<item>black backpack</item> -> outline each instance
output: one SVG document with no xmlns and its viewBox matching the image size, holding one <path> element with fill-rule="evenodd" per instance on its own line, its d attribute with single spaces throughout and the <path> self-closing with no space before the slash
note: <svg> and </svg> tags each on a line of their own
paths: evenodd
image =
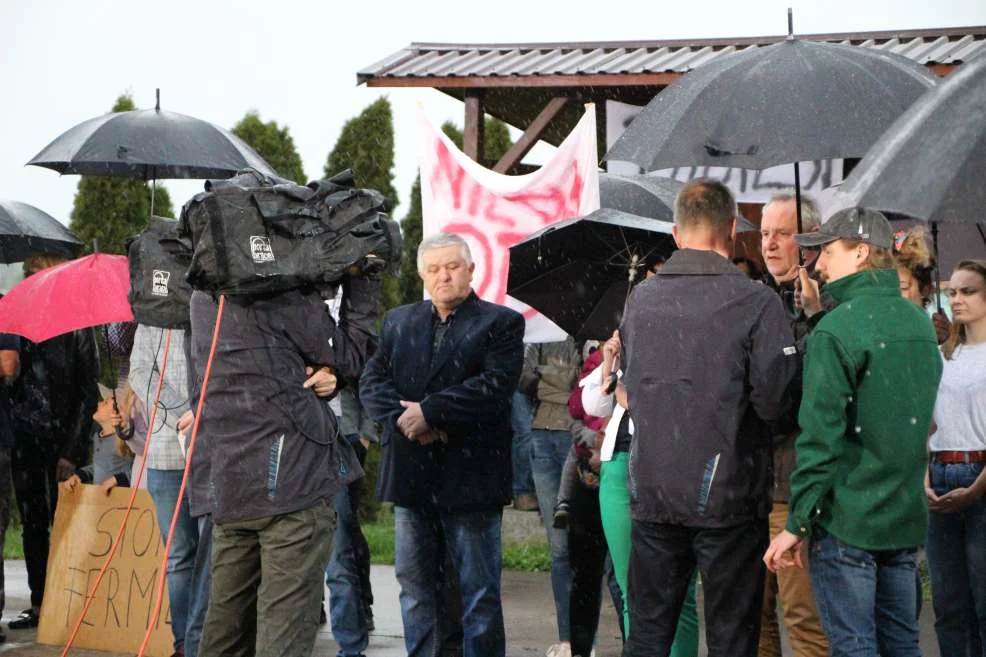
<svg viewBox="0 0 986 657">
<path fill-rule="evenodd" d="M 182 329 L 190 326 L 189 305 L 192 289 L 185 277 L 192 258 L 191 240 L 180 235 L 179 221 L 153 216 L 149 228 L 128 242 L 128 255 L 130 275 L 129 299 L 137 323 L 161 328 Z"/>
<path fill-rule="evenodd" d="M 367 267 L 398 269 L 402 250 L 399 226 L 385 214 L 386 201 L 378 191 L 354 188 L 350 172 L 304 186 L 248 170 L 229 180 L 207 181 L 206 191 L 193 197 L 183 208 L 181 218 L 182 230 L 191 237 L 194 251 L 188 272 L 188 280 L 192 287 L 212 294 L 243 295 L 266 295 L 309 286 L 319 287 L 337 283 L 346 271 L 355 266 L 368 273 Z"/>
</svg>

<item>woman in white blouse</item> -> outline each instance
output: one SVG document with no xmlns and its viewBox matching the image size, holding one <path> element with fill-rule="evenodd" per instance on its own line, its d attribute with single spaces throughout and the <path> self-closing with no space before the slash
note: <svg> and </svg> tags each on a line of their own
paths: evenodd
<svg viewBox="0 0 986 657">
<path fill-rule="evenodd" d="M 630 636 L 629 608 L 632 603 L 627 589 L 631 542 L 630 492 L 628 486 L 629 453 L 633 432 L 633 424 L 627 409 L 625 390 L 617 381 L 621 374 L 618 370 L 621 347 L 619 332 L 615 331 L 612 337 L 602 346 L 603 363 L 581 381 L 583 406 L 587 414 L 609 419 L 600 453 L 601 464 L 599 498 L 602 524 L 615 574 L 624 599 L 624 620 L 625 636 Z M 698 657 L 698 624 L 695 600 L 695 576 L 692 581 L 682 607 L 671 652 L 671 657 Z"/>
<path fill-rule="evenodd" d="M 954 318 L 951 335 L 942 346 L 944 369 L 934 413 L 935 431 L 929 439 L 930 464 L 925 486 L 930 510 L 927 549 L 938 640 L 942 657 L 983 655 L 986 642 L 986 486 L 986 289 L 986 261 L 961 261 L 951 277 L 949 292 Z"/>
</svg>

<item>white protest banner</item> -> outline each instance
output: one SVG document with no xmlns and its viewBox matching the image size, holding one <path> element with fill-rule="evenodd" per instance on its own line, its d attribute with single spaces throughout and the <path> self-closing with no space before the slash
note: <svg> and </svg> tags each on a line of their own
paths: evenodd
<svg viewBox="0 0 986 657">
<path fill-rule="evenodd" d="M 521 176 L 503 175 L 487 169 L 468 157 L 426 119 L 423 111 L 419 109 L 419 149 L 424 237 L 439 232 L 457 233 L 468 241 L 476 266 L 472 284 L 478 296 L 488 301 L 506 305 L 523 313 L 527 321 L 525 341 L 544 342 L 564 339 L 565 333 L 546 318 L 524 304 L 506 295 L 510 247 L 551 223 L 585 215 L 599 208 L 599 193 L 594 105 L 589 104 L 581 120 L 548 161 L 537 171 Z"/>
</svg>

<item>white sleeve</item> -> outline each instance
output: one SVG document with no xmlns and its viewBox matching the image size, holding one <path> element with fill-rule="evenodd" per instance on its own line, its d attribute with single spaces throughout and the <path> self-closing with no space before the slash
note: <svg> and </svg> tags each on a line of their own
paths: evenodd
<svg viewBox="0 0 986 657">
<path fill-rule="evenodd" d="M 604 393 L 605 384 L 609 381 L 603 381 L 602 365 L 600 365 L 580 381 L 582 404 L 586 414 L 598 417 L 609 417 L 613 412 L 615 395 Z"/>
</svg>

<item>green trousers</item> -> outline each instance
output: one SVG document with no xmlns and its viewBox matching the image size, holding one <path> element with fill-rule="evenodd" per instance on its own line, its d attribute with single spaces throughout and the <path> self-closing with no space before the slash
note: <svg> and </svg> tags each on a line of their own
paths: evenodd
<svg viewBox="0 0 986 657">
<path fill-rule="evenodd" d="M 214 525 L 212 541 L 212 575 L 210 601 L 204 625 L 199 654 L 205 656 L 240 657 L 295 657 L 311 655 L 316 638 L 323 590 L 324 571 L 330 556 L 336 521 L 335 509 L 323 501 L 313 507 L 288 514 L 248 521 L 235 521 Z"/>
<path fill-rule="evenodd" d="M 628 574 L 631 545 L 631 520 L 628 481 L 628 452 L 616 452 L 611 461 L 602 462 L 601 468 L 599 496 L 603 528 L 617 581 L 624 598 L 624 625 L 628 638 L 631 630 L 629 612 L 630 602 L 627 597 Z M 697 570 L 682 606 L 670 657 L 698 657 L 698 622 L 695 597 Z"/>
</svg>

